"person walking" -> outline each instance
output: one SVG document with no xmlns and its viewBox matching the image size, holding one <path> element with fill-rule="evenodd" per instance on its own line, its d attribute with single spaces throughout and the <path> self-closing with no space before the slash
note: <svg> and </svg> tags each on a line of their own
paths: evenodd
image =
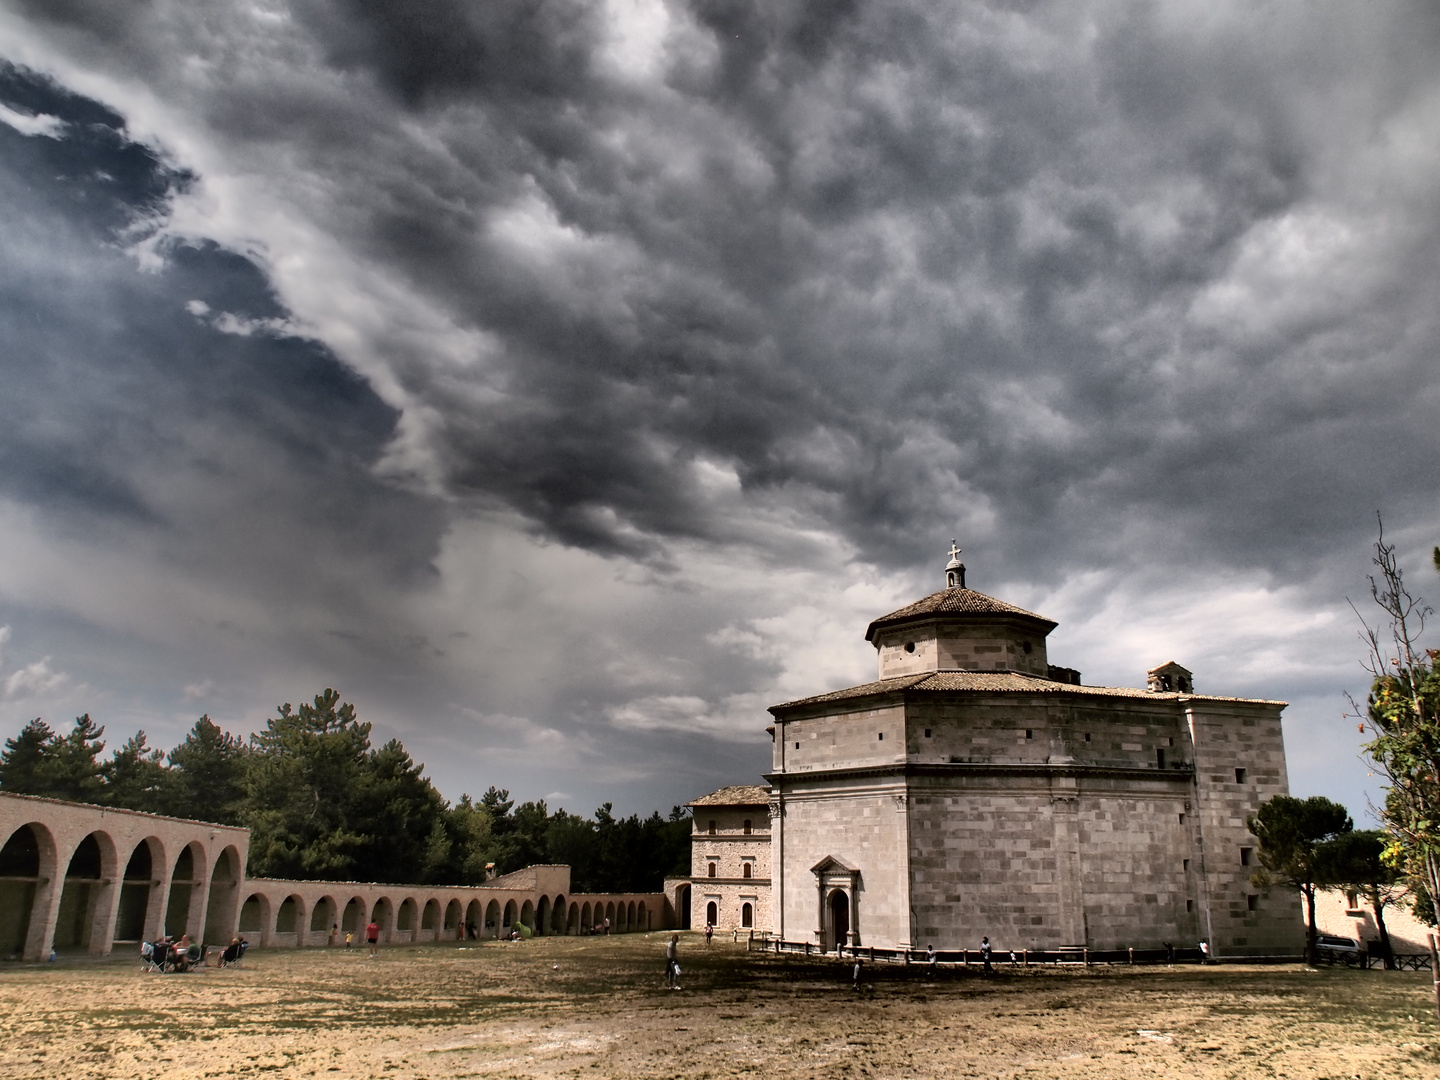
<svg viewBox="0 0 1440 1080">
<path fill-rule="evenodd" d="M 338 924 L 332 924 L 329 933 L 327 947 L 333 947 L 336 945 L 339 931 Z"/>
<path fill-rule="evenodd" d="M 673 934 L 666 946 L 666 982 L 668 989 L 679 990 L 678 978 L 680 971 L 678 963 L 678 934 Z"/>
<path fill-rule="evenodd" d="M 852 970 L 852 981 L 853 989 L 858 993 L 862 992 L 863 978 L 863 970 L 864 960 L 857 956 Z"/>
<path fill-rule="evenodd" d="M 933 943 L 927 946 L 927 974 L 929 979 L 933 980 L 935 975 L 937 962 L 936 953 Z"/>
<path fill-rule="evenodd" d="M 710 946 L 713 935 L 714 928 L 712 924 L 707 923 L 704 933 L 705 933 L 705 940 L 707 948 Z"/>
<path fill-rule="evenodd" d="M 986 975 L 993 973 L 992 964 L 992 947 L 987 936 L 982 937 L 980 950 L 982 955 L 983 971 Z"/>
<path fill-rule="evenodd" d="M 378 954 L 378 942 L 380 929 L 377 923 L 373 921 L 366 927 L 366 935 L 369 951 L 369 958 L 375 958 Z"/>
</svg>

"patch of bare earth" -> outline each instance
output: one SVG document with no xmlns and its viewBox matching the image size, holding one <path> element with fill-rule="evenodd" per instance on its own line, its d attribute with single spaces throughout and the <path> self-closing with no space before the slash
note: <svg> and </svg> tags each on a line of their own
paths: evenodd
<svg viewBox="0 0 1440 1080">
<path fill-rule="evenodd" d="M 251 951 L 243 968 L 165 976 L 141 974 L 138 959 L 0 967 L 0 1078 L 211 1077 L 576 1077 L 635 1078 L 1102 1077 L 1440 1078 L 1440 1042 L 1428 973 L 1312 971 L 1297 967 L 1003 968 L 988 978 L 973 968 L 928 977 L 923 969 L 876 965 L 859 995 L 850 986 L 848 963 L 747 953 L 742 944 L 684 936 L 682 991 L 663 987 L 663 935 L 389 948 L 372 961 L 360 950 Z"/>
</svg>

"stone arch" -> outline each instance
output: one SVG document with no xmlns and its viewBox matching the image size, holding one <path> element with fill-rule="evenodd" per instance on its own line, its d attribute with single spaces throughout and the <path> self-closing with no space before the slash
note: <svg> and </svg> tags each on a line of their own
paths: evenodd
<svg viewBox="0 0 1440 1080">
<path fill-rule="evenodd" d="M 460 900 L 452 899 L 446 907 L 442 929 L 454 935 L 461 925 L 463 910 Z"/>
<path fill-rule="evenodd" d="M 555 897 L 551 910 L 551 918 L 550 931 L 555 934 L 562 935 L 566 933 L 567 927 L 567 912 L 566 899 L 562 893 Z"/>
<path fill-rule="evenodd" d="M 417 901 L 412 897 L 407 897 L 401 904 L 397 915 L 396 930 L 400 932 L 408 932 L 412 939 L 417 928 L 417 915 L 419 910 Z"/>
<path fill-rule="evenodd" d="M 335 945 L 339 936 L 338 902 L 333 896 L 325 895 L 318 900 L 313 908 L 309 922 L 309 932 L 326 934 L 327 945 Z M 330 936 L 333 929 L 334 939 Z"/>
<path fill-rule="evenodd" d="M 577 935 L 581 933 L 582 922 L 581 911 L 579 904 L 573 901 L 569 905 L 565 930 L 567 935 Z"/>
<path fill-rule="evenodd" d="M 613 930 L 616 926 L 615 909 L 615 905 L 613 901 L 608 901 L 605 906 L 605 919 L 608 920 L 610 928 Z"/>
<path fill-rule="evenodd" d="M 426 903 L 421 913 L 420 930 L 425 931 L 436 931 L 440 928 L 441 912 L 440 903 L 438 899 L 432 897 Z"/>
<path fill-rule="evenodd" d="M 228 844 L 216 859 L 211 873 L 207 899 L 204 936 L 204 941 L 228 943 L 238 924 L 242 870 L 237 847 Z M 269 901 L 265 898 L 266 920 L 262 925 L 268 925 Z"/>
<path fill-rule="evenodd" d="M 714 926 L 718 924 L 718 905 L 716 901 L 712 900 L 707 902 L 706 907 L 706 926 Z"/>
<path fill-rule="evenodd" d="M 742 904 L 741 911 L 741 928 L 753 928 L 754 922 L 754 912 L 752 903 L 747 901 Z"/>
<path fill-rule="evenodd" d="M 584 904 L 581 911 L 581 921 L 582 933 L 588 933 L 592 931 L 594 926 L 591 904 L 587 900 Z"/>
<path fill-rule="evenodd" d="M 348 932 L 354 933 L 358 937 L 363 937 L 362 933 L 365 925 L 363 920 L 367 910 L 367 906 L 363 897 L 355 896 L 347 903 L 342 914 L 340 925 L 341 934 Z"/>
<path fill-rule="evenodd" d="M 152 836 L 139 841 L 129 854 L 122 874 L 119 901 L 112 941 L 116 943 L 137 943 L 154 936 L 159 928 L 161 915 L 160 906 L 163 895 L 157 880 L 165 864 L 164 847 L 158 838 Z"/>
<path fill-rule="evenodd" d="M 0 956 L 37 960 L 49 949 L 46 934 L 47 911 L 56 888 L 57 848 L 53 834 L 40 822 L 32 822 L 20 826 L 9 835 L 0 850 Z"/>
<path fill-rule="evenodd" d="M 692 925 L 691 898 L 692 891 L 690 884 L 684 884 L 677 890 L 676 912 L 680 930 L 690 930 Z"/>
<path fill-rule="evenodd" d="M 170 876 L 170 885 L 162 931 L 168 936 L 177 937 L 190 931 L 199 920 L 204 898 L 200 888 L 204 881 L 205 851 L 199 841 L 192 841 L 185 846 L 176 857 Z"/>
<path fill-rule="evenodd" d="M 651 930 L 649 918 L 649 912 L 646 904 L 643 900 L 638 902 L 637 907 L 637 929 L 643 932 L 647 932 Z"/>
<path fill-rule="evenodd" d="M 237 933 L 242 934 L 263 935 L 261 939 L 262 944 L 268 940 L 271 923 L 270 916 L 270 898 L 260 891 L 249 895 L 241 905 L 238 920 Z M 214 942 L 228 945 L 218 937 L 212 937 Z"/>
<path fill-rule="evenodd" d="M 373 904 L 367 924 L 371 921 L 378 926 L 380 934 L 379 940 L 388 942 L 395 929 L 395 911 L 393 903 L 388 896 L 381 896 Z"/>
<path fill-rule="evenodd" d="M 484 936 L 485 929 L 484 924 L 484 912 L 480 900 L 476 898 L 471 900 L 466 909 L 465 928 L 465 937 L 472 939 L 478 939 Z"/>
<path fill-rule="evenodd" d="M 500 928 L 502 936 L 506 936 L 516 920 L 517 916 L 517 905 L 513 898 L 506 902 L 503 911 L 502 920 Z"/>
<path fill-rule="evenodd" d="M 537 935 L 546 935 L 548 928 L 548 919 L 550 911 L 550 902 L 548 897 L 542 895 L 535 906 L 534 915 L 535 922 L 532 928 Z"/>
<path fill-rule="evenodd" d="M 632 900 L 625 905 L 626 909 L 625 925 L 626 931 L 632 931 L 636 929 L 636 903 Z"/>
<path fill-rule="evenodd" d="M 288 895 L 277 908 L 273 929 L 276 934 L 294 934 L 296 946 L 305 944 L 301 931 L 307 924 L 304 898 L 299 893 Z"/>
<path fill-rule="evenodd" d="M 109 834 L 96 829 L 83 837 L 74 849 L 67 863 L 52 941 L 55 950 L 74 949 L 102 955 L 108 950 L 113 928 L 112 922 L 118 885 L 119 869 L 115 843 Z"/>
<path fill-rule="evenodd" d="M 517 919 L 517 923 L 533 931 L 535 929 L 534 922 L 535 908 L 531 901 L 527 898 L 521 906 Z"/>
</svg>

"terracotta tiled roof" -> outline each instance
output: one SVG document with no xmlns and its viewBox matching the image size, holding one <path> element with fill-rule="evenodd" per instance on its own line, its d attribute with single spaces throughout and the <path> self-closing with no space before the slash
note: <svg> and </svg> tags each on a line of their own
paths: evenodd
<svg viewBox="0 0 1440 1080">
<path fill-rule="evenodd" d="M 1088 686 L 1055 682 L 1030 675 L 1013 672 L 937 671 L 881 680 L 772 706 L 770 712 L 801 706 L 846 701 L 901 691 L 929 693 L 962 691 L 1000 693 L 1034 693 L 1089 697 L 1116 697 L 1174 701 L 1183 698 L 1199 700 L 1283 704 L 1267 700 L 1165 692 L 1158 693 L 1136 688 Z"/>
<path fill-rule="evenodd" d="M 871 640 L 878 629 L 921 616 L 944 614 L 969 615 L 1005 615 L 1018 616 L 1037 621 L 1052 629 L 1059 624 L 1052 620 L 968 588 L 954 588 L 943 590 L 874 620 L 867 629 L 866 640 Z"/>
<path fill-rule="evenodd" d="M 696 799 L 685 805 L 692 806 L 741 806 L 768 805 L 770 794 L 768 787 L 750 785 L 738 785 L 724 787 L 714 792 Z"/>
</svg>

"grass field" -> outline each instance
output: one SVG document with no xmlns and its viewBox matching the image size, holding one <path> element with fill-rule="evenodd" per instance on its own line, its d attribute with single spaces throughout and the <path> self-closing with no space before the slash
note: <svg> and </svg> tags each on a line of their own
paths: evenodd
<svg viewBox="0 0 1440 1080">
<path fill-rule="evenodd" d="M 848 964 L 754 954 L 719 938 L 709 950 L 697 935 L 682 935 L 683 991 L 663 988 L 663 935 L 389 948 L 372 962 L 362 949 L 251 951 L 242 969 L 164 976 L 140 974 L 138 959 L 0 968 L 0 1077 L 682 1077 L 688 1080 L 735 1077 L 1143 1077 L 1440 1078 L 1440 1044 L 1429 974 L 1271 967 L 1020 969 L 985 978 L 973 969 L 928 981 L 922 969 L 877 968 L 859 996 L 850 988 Z"/>
</svg>

